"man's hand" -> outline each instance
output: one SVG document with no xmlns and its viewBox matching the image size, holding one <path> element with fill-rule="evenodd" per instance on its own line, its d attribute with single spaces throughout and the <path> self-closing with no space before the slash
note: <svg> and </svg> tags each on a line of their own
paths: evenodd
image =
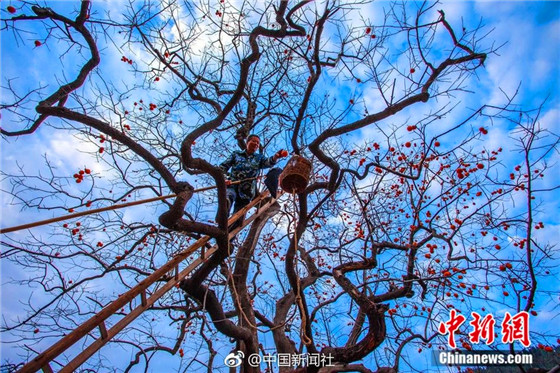
<svg viewBox="0 0 560 373">
<path fill-rule="evenodd" d="M 225 182 L 226 186 L 230 186 L 232 183 L 232 181 L 228 179 L 226 179 Z"/>
<path fill-rule="evenodd" d="M 279 159 L 279 158 L 283 158 L 288 156 L 288 154 L 287 150 L 282 149 L 275 153 L 274 158 L 275 161 Z"/>
</svg>

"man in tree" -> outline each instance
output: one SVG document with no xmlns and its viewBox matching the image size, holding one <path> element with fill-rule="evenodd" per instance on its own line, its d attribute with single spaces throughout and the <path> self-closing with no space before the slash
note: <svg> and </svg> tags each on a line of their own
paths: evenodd
<svg viewBox="0 0 560 373">
<path fill-rule="evenodd" d="M 242 151 L 234 151 L 220 166 L 224 173 L 231 169 L 226 182 L 227 186 L 228 212 L 234 203 L 234 208 L 233 213 L 235 213 L 247 205 L 256 195 L 257 190 L 256 183 L 256 178 L 261 169 L 269 168 L 276 164 L 278 159 L 287 156 L 287 152 L 280 150 L 271 157 L 267 157 L 259 151 L 260 144 L 260 140 L 259 136 L 255 134 L 250 134 L 246 141 L 246 149 Z M 239 225 L 242 219 L 233 226 Z M 241 182 L 232 185 L 236 181 Z"/>
</svg>

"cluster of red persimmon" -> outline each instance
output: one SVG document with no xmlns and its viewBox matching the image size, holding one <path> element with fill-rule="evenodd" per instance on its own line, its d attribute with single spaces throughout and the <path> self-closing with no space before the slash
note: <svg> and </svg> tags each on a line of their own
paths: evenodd
<svg viewBox="0 0 560 373">
<path fill-rule="evenodd" d="M 91 174 L 91 170 L 87 168 L 82 169 L 84 170 L 80 170 L 76 173 L 73 176 L 76 182 L 76 183 L 80 183 L 83 181 L 85 173 L 86 174 Z"/>
<path fill-rule="evenodd" d="M 127 63 L 131 65 L 133 64 L 133 60 L 126 58 L 128 57 L 122 56 L 121 59 L 121 61 Z"/>
</svg>

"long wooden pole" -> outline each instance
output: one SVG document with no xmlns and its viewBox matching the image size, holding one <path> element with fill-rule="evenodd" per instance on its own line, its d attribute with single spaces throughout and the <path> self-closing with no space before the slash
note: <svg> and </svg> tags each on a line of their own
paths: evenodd
<svg viewBox="0 0 560 373">
<path fill-rule="evenodd" d="M 118 209 L 122 208 L 166 199 L 175 197 L 175 194 L 169 194 L 171 195 L 160 196 L 142 200 L 114 205 L 90 210 L 83 211 L 66 215 L 43 220 L 12 227 L 0 229 L 0 234 L 3 234 L 34 227 L 50 224 L 56 222 L 62 221 L 79 217 L 96 213 L 101 212 Z"/>
<path fill-rule="evenodd" d="M 84 211 L 65 215 L 44 220 L 25 224 L 7 228 L 0 228 L 0 234 L 3 234 L 53 223 L 96 213 L 128 207 L 176 197 L 176 193 L 163 196 L 159 196 L 137 201 L 130 202 L 99 208 Z M 217 186 L 210 186 L 196 189 L 192 192 L 194 193 L 213 189 Z M 256 178 L 247 179 L 233 182 L 229 185 L 234 185 L 246 181 L 251 180 Z"/>
</svg>

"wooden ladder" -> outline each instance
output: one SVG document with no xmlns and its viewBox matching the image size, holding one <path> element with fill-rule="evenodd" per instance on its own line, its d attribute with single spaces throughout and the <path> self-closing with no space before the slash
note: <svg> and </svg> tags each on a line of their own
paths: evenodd
<svg viewBox="0 0 560 373">
<path fill-rule="evenodd" d="M 216 244 L 206 251 L 204 247 L 210 240 L 210 236 L 204 236 L 186 249 L 178 253 L 164 265 L 144 279 L 131 289 L 106 306 L 100 311 L 49 348 L 24 365 L 18 372 L 35 372 L 42 369 L 46 373 L 54 372 L 49 363 L 97 327 L 101 335 L 65 366 L 59 372 L 73 372 L 90 357 L 136 318 L 151 307 L 154 303 L 186 277 L 198 266 L 217 250 Z M 257 211 L 252 215 L 244 220 L 241 225 L 229 232 L 229 239 L 233 238 L 245 227 L 259 216 L 274 203 L 274 199 L 262 204 L 263 200 L 269 196 L 269 192 L 265 191 L 243 208 L 228 219 L 228 226 L 247 213 L 252 207 L 258 206 Z M 107 329 L 105 321 L 139 296 L 140 304 L 124 317 L 114 324 L 111 328 Z M 179 272 L 179 264 L 200 248 L 203 248 L 202 255 Z M 147 288 L 170 273 L 174 273 L 172 278 L 150 295 L 148 295 Z"/>
</svg>

